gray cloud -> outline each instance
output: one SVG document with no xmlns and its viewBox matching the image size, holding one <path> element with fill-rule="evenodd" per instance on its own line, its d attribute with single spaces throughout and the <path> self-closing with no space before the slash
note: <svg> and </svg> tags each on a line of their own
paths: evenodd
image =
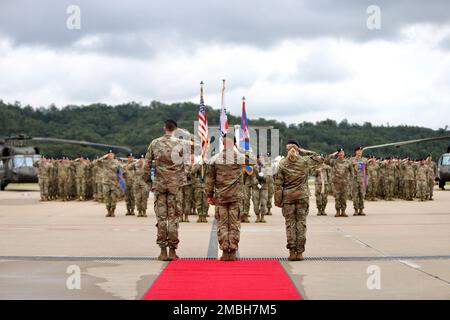
<svg viewBox="0 0 450 320">
<path fill-rule="evenodd" d="M 132 0 L 124 2 L 79 0 L 39 0 L 31 1 L 17 0 L 15 1 L 1 1 L 0 6 L 0 33 L 8 37 L 17 45 L 43 45 L 53 47 L 71 47 L 82 38 L 100 34 L 100 42 L 97 46 L 84 48 L 85 51 L 97 51 L 115 55 L 129 55 L 133 57 L 144 57 L 151 54 L 156 50 L 166 50 L 168 45 L 177 45 L 186 48 L 214 43 L 246 44 L 261 47 L 270 46 L 284 39 L 306 39 L 320 37 L 348 38 L 357 41 L 395 38 L 401 26 L 417 23 L 449 24 L 450 2 L 445 0 L 426 1 L 414 0 L 391 1 L 387 0 L 338 1 L 324 0 L 309 1 L 287 0 L 273 1 L 269 0 L 253 1 L 230 0 L 226 1 L 174 0 L 158 1 Z M 82 30 L 67 30 L 66 25 L 66 8 L 72 4 L 80 5 L 82 17 Z M 366 8 L 372 4 L 376 4 L 381 8 L 382 30 L 372 31 L 366 28 Z"/>
</svg>

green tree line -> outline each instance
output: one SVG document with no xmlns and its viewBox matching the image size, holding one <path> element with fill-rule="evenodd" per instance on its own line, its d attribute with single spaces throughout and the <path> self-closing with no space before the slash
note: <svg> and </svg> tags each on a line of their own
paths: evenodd
<svg viewBox="0 0 450 320">
<path fill-rule="evenodd" d="M 99 103 L 81 106 L 73 105 L 57 108 L 54 104 L 48 107 L 34 108 L 30 106 L 23 106 L 18 102 L 13 104 L 0 101 L 0 136 L 10 136 L 16 134 L 25 134 L 33 136 L 80 140 L 102 143 L 129 146 L 136 155 L 144 153 L 151 140 L 162 135 L 162 121 L 170 118 L 176 120 L 179 126 L 193 132 L 193 122 L 198 119 L 198 104 L 188 102 L 168 104 L 154 101 L 147 105 L 134 102 L 113 106 Z M 350 123 L 346 120 L 339 122 L 328 119 L 316 122 L 304 122 L 288 125 L 281 121 L 260 119 L 249 119 L 249 126 L 272 126 L 279 130 L 282 145 L 289 139 L 293 138 L 299 141 L 302 147 L 326 154 L 333 152 L 339 147 L 345 148 L 351 154 L 355 147 L 422 138 L 449 135 L 449 132 L 444 129 L 435 130 L 416 126 L 376 126 L 368 122 L 361 124 Z M 447 150 L 450 140 L 405 146 L 400 148 L 387 148 L 370 150 L 370 154 L 381 157 L 392 156 L 408 156 L 421 159 L 431 152 L 435 158 Z M 73 158 L 82 154 L 92 158 L 102 154 L 107 150 L 90 147 L 52 143 L 37 143 L 43 155 L 54 157 L 67 156 Z M 208 106 L 207 110 L 209 125 L 218 126 L 220 111 Z M 242 118 L 228 113 L 229 126 L 240 124 Z"/>
</svg>

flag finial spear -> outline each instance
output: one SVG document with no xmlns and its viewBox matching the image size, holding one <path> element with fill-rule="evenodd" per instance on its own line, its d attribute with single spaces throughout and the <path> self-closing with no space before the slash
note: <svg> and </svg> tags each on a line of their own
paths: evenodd
<svg viewBox="0 0 450 320">
<path fill-rule="evenodd" d="M 243 96 L 242 99 L 244 102 L 246 100 L 245 96 Z"/>
</svg>

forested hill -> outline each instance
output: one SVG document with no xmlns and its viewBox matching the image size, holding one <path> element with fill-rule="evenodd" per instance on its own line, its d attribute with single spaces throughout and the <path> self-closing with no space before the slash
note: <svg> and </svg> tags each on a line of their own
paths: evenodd
<svg viewBox="0 0 450 320">
<path fill-rule="evenodd" d="M 183 103 L 165 104 L 153 101 L 149 106 L 134 103 L 112 106 L 101 104 L 94 104 L 86 106 L 67 106 L 60 109 L 54 106 L 36 109 L 29 106 L 22 107 L 19 103 L 7 104 L 0 100 L 0 137 L 23 133 L 33 136 L 71 139 L 130 146 L 135 154 L 143 153 L 151 140 L 162 135 L 162 121 L 169 118 L 175 119 L 180 126 L 192 132 L 194 122 L 198 117 L 198 105 L 193 103 Z M 333 120 L 325 120 L 314 123 L 306 122 L 289 125 L 273 120 L 260 119 L 249 119 L 250 126 L 272 126 L 280 130 L 281 141 L 285 143 L 289 138 L 296 138 L 303 147 L 323 153 L 332 153 L 338 146 L 342 146 L 352 154 L 354 147 L 421 138 L 450 134 L 443 129 L 435 130 L 427 128 L 411 126 L 374 126 L 367 122 L 362 125 L 349 123 L 345 120 L 338 123 Z M 444 141 L 405 146 L 398 149 L 387 148 L 370 151 L 378 156 L 398 155 L 419 158 L 431 152 L 436 158 L 447 149 L 450 142 Z M 92 157 L 106 151 L 92 148 L 60 144 L 39 144 L 41 152 L 46 155 L 56 157 L 63 155 L 74 157 L 81 153 Z M 209 125 L 218 125 L 219 111 L 207 106 Z M 228 115 L 230 126 L 240 123 L 240 117 Z"/>
</svg>

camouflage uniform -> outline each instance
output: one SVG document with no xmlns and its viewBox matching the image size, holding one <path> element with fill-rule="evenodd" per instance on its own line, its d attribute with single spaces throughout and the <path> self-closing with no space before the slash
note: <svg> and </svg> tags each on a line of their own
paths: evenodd
<svg viewBox="0 0 450 320">
<path fill-rule="evenodd" d="M 350 159 L 353 168 L 352 191 L 353 206 L 355 211 L 354 215 L 365 215 L 363 212 L 367 181 L 367 159 L 364 157 L 357 157 L 355 156 Z"/>
<path fill-rule="evenodd" d="M 436 164 L 434 161 L 430 161 L 428 164 L 429 170 L 429 179 L 428 183 L 429 191 L 428 193 L 430 201 L 431 200 L 433 200 L 433 189 L 435 184 L 435 180 L 438 175 L 438 169 Z"/>
<path fill-rule="evenodd" d="M 208 165 L 204 164 L 194 164 L 191 169 L 191 175 L 192 183 L 194 191 L 194 201 L 196 209 L 197 215 L 198 213 L 199 218 L 198 222 L 207 222 L 206 218 L 208 214 L 209 206 L 206 193 L 205 186 L 205 180 L 207 175 L 208 169 Z M 202 177 L 202 166 L 203 168 L 203 180 Z"/>
<path fill-rule="evenodd" d="M 305 156 L 299 156 L 295 161 L 285 158 L 280 161 L 277 174 L 275 176 L 274 186 L 275 190 L 274 195 L 275 205 L 282 208 L 282 213 L 285 219 L 287 242 L 287 247 L 291 253 L 290 260 L 297 260 L 302 259 L 301 256 L 305 249 L 306 237 L 306 219 L 309 212 L 309 203 L 308 178 L 310 170 L 323 163 L 323 159 L 316 154 Z"/>
<path fill-rule="evenodd" d="M 386 195 L 386 170 L 387 162 L 384 160 L 380 162 L 379 167 L 379 172 L 378 191 L 378 197 L 381 199 L 385 199 Z"/>
<path fill-rule="evenodd" d="M 133 176 L 133 183 L 132 185 L 134 198 L 134 202 L 138 211 L 138 217 L 146 217 L 147 204 L 149 195 L 149 187 L 145 179 L 145 161 L 141 160 L 135 162 L 130 166 L 129 171 L 131 171 Z"/>
<path fill-rule="evenodd" d="M 243 186 L 241 192 L 242 192 L 241 209 L 241 222 L 247 223 L 249 222 L 250 210 L 250 202 L 252 195 L 252 175 L 244 171 L 243 178 Z"/>
<path fill-rule="evenodd" d="M 267 182 L 266 177 L 263 166 L 260 164 L 254 166 L 254 171 L 252 175 L 252 196 L 254 211 L 256 215 L 256 223 L 266 223 L 264 217 L 267 213 L 267 204 L 269 187 Z"/>
<path fill-rule="evenodd" d="M 396 170 L 395 165 L 390 159 L 385 165 L 385 169 L 384 173 L 385 175 L 385 196 L 386 200 L 391 201 L 392 201 L 394 196 L 395 180 Z"/>
<path fill-rule="evenodd" d="M 80 200 L 85 200 L 86 194 L 86 174 L 87 166 L 83 159 L 79 161 L 75 162 L 74 163 L 75 173 L 75 177 L 77 193 L 77 198 Z"/>
<path fill-rule="evenodd" d="M 416 188 L 417 192 L 416 196 L 421 200 L 419 201 L 424 201 L 428 199 L 428 183 L 429 179 L 428 175 L 429 171 L 427 164 L 422 163 L 421 164 L 417 166 L 416 177 Z"/>
<path fill-rule="evenodd" d="M 135 177 L 134 174 L 134 170 L 130 167 L 134 165 L 134 161 L 128 161 L 126 165 L 124 165 L 124 172 L 125 187 L 126 185 L 125 192 L 125 199 L 127 211 L 126 215 L 134 215 L 135 204 L 134 185 L 134 181 Z"/>
<path fill-rule="evenodd" d="M 66 201 L 69 200 L 69 183 L 68 183 L 70 171 L 70 164 L 67 160 L 63 160 L 63 161 L 59 163 L 58 170 L 58 184 L 59 196 L 62 201 Z"/>
<path fill-rule="evenodd" d="M 96 161 L 95 160 L 94 165 L 95 170 L 94 182 L 96 186 L 96 193 L 95 200 L 99 202 L 103 202 L 104 201 L 103 192 L 103 175 L 104 171 L 100 164 L 100 162 Z"/>
<path fill-rule="evenodd" d="M 51 166 L 48 160 L 42 159 L 37 162 L 33 163 L 33 166 L 37 168 L 38 174 L 38 181 L 40 189 L 41 202 L 42 201 L 48 201 L 49 199 L 49 178 L 50 174 Z"/>
<path fill-rule="evenodd" d="M 333 177 L 332 179 L 334 196 L 335 198 L 335 207 L 337 212 L 335 216 L 346 216 L 345 210 L 347 205 L 346 203 L 348 192 L 350 186 L 350 182 L 353 177 L 353 169 L 352 162 L 347 159 L 338 159 L 340 158 L 333 159 L 327 156 L 326 163 L 332 167 Z"/>
<path fill-rule="evenodd" d="M 325 164 L 321 164 L 315 168 L 314 172 L 315 180 L 315 191 L 316 203 L 318 211 L 318 215 L 326 215 L 325 210 L 327 205 L 328 199 L 328 195 L 330 192 L 331 170 L 331 167 Z"/>
<path fill-rule="evenodd" d="M 186 154 L 182 141 L 170 135 L 166 134 L 165 135 L 152 141 L 149 146 L 145 156 L 146 162 L 144 179 L 149 182 L 152 161 L 155 161 L 155 181 L 152 181 L 152 187 L 154 191 L 155 199 L 154 207 L 157 218 L 157 243 L 161 249 L 165 249 L 169 247 L 174 250 L 177 248 L 179 241 L 178 235 L 179 219 L 182 213 L 181 203 L 182 197 L 182 186 L 185 184 L 186 176 L 184 169 L 183 158 Z M 180 161 L 175 164 L 172 158 L 174 155 L 178 156 Z"/>
<path fill-rule="evenodd" d="M 120 186 L 119 185 L 119 170 L 122 170 L 121 165 L 118 160 L 114 159 L 100 159 L 99 163 L 103 173 L 102 187 L 103 191 L 103 197 L 106 205 L 107 213 L 106 217 L 115 217 L 114 211 L 115 211 Z"/>
<path fill-rule="evenodd" d="M 58 169 L 59 165 L 57 161 L 56 160 L 52 160 L 50 170 L 49 192 L 50 199 L 53 200 L 57 199 L 59 194 L 58 189 Z"/>
<path fill-rule="evenodd" d="M 268 186 L 268 190 L 267 209 L 267 215 L 272 215 L 271 211 L 272 205 L 272 201 L 274 193 L 274 180 L 275 168 L 274 163 L 273 165 L 269 156 L 266 163 L 265 164 L 264 172 L 265 170 L 265 176 L 266 182 Z"/>
<path fill-rule="evenodd" d="M 367 187 L 367 191 L 366 195 L 368 200 L 373 201 L 374 201 L 377 195 L 377 191 L 379 178 L 378 176 L 379 166 L 377 162 L 373 160 L 369 160 L 367 166 L 368 183 Z"/>
<path fill-rule="evenodd" d="M 241 190 L 243 185 L 243 172 L 245 160 L 244 156 L 236 150 L 231 149 L 225 149 L 211 159 L 208 169 L 206 183 L 206 192 L 209 199 L 214 197 L 214 201 L 216 208 L 215 213 L 215 217 L 218 223 L 218 240 L 220 247 L 224 252 L 223 258 L 230 256 L 235 257 L 240 238 L 240 213 L 242 197 L 243 195 Z"/>
<path fill-rule="evenodd" d="M 189 218 L 188 217 L 192 211 L 193 193 L 193 187 L 192 182 L 191 171 L 192 165 L 185 165 L 185 169 L 186 181 L 182 188 L 182 202 L 183 214 L 181 217 L 181 222 L 189 222 Z"/>
<path fill-rule="evenodd" d="M 409 161 L 401 164 L 401 165 L 403 172 L 404 189 L 405 195 L 405 199 L 409 201 L 413 200 L 414 194 L 414 186 L 413 186 L 415 182 L 415 172 L 413 164 Z"/>
</svg>

